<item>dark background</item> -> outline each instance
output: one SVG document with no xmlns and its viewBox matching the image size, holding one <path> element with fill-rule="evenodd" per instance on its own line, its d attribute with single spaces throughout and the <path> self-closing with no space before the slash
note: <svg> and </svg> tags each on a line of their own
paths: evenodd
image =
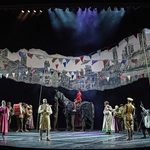
<svg viewBox="0 0 150 150">
<path fill-rule="evenodd" d="M 21 1 L 15 4 L 15 1 L 7 3 L 7 1 L 1 1 L 0 4 L 0 48 L 8 48 L 10 51 L 15 52 L 22 48 L 28 49 L 33 48 L 41 49 L 45 51 L 49 54 L 56 54 L 56 53 L 68 56 L 76 56 L 87 55 L 100 49 L 104 50 L 112 47 L 116 45 L 123 39 L 126 37 L 140 32 L 142 29 L 150 27 L 150 15 L 149 10 L 150 12 L 149 2 L 143 1 L 141 2 L 136 0 L 134 1 L 121 1 L 113 0 L 105 2 L 104 0 L 88 2 L 84 1 L 72 1 L 68 2 L 61 0 L 50 0 L 50 2 L 46 1 L 42 1 L 34 2 L 36 1 L 27 2 Z M 79 37 L 79 42 L 83 41 L 84 44 L 78 44 L 73 38 L 73 31 L 69 28 L 63 28 L 59 31 L 54 29 L 48 13 L 48 8 L 60 8 L 64 9 L 68 8 L 75 13 L 76 13 L 79 7 L 83 10 L 87 8 L 91 7 L 91 9 L 97 8 L 99 13 L 102 9 L 106 10 L 110 7 L 113 11 L 116 6 L 117 9 L 124 8 L 126 12 L 120 23 L 115 31 L 109 31 L 109 37 L 105 31 L 103 30 L 107 31 L 107 28 L 111 20 L 109 20 L 97 29 L 97 33 L 101 34 L 99 41 L 88 43 L 85 37 Z M 22 9 L 26 11 L 28 10 L 32 11 L 41 9 L 43 11 L 41 15 L 37 17 L 28 17 L 24 22 L 20 22 L 17 18 Z M 103 39 L 101 42 L 101 38 Z"/>
<path fill-rule="evenodd" d="M 0 48 L 8 48 L 10 51 L 15 52 L 22 48 L 30 49 L 31 48 L 36 48 L 44 50 L 49 54 L 53 54 L 58 53 L 67 56 L 75 56 L 86 55 L 90 53 L 94 52 L 99 49 L 103 49 L 106 47 L 110 47 L 116 44 L 126 37 L 139 32 L 144 28 L 150 28 L 150 6 L 148 2 L 142 1 L 143 2 L 137 1 L 131 1 L 121 2 L 115 1 L 107 3 L 104 3 L 104 1 L 98 3 L 93 1 L 88 3 L 84 2 L 75 2 L 69 3 L 65 1 L 57 1 L 55 0 L 50 3 L 46 2 L 35 2 L 31 3 L 25 2 L 16 3 L 11 1 L 9 4 L 5 1 L 0 1 Z M 107 9 L 109 6 L 114 7 L 123 7 L 126 9 L 126 13 L 122 20 L 118 29 L 115 33 L 110 36 L 107 40 L 100 44 L 86 45 L 78 47 L 72 40 L 68 41 L 71 35 L 69 30 L 63 30 L 60 32 L 55 32 L 52 28 L 49 20 L 47 11 L 43 11 L 43 14 L 37 18 L 25 21 L 22 25 L 16 22 L 16 18 L 21 9 L 39 9 L 46 10 L 51 7 L 53 8 L 58 7 L 62 8 L 65 7 L 75 8 L 80 7 L 84 8 L 89 6 L 102 8 Z M 103 102 L 106 100 L 110 101 L 110 105 L 114 106 L 122 103 L 125 104 L 127 97 L 132 97 L 137 108 L 138 119 L 140 123 L 140 116 L 139 114 L 141 110 L 139 106 L 141 100 L 147 109 L 150 105 L 149 82 L 147 78 L 143 78 L 131 84 L 113 89 L 109 90 L 101 91 L 91 90 L 93 91 L 83 91 L 83 101 L 90 101 L 94 102 L 95 110 L 94 129 L 101 129 L 102 125 L 103 113 Z M 0 100 L 5 99 L 6 101 L 10 101 L 14 104 L 20 102 L 24 102 L 33 105 L 33 110 L 35 126 L 37 122 L 37 112 L 40 101 L 40 93 L 41 85 L 32 84 L 28 84 L 21 82 L 16 82 L 10 79 L 7 79 L 3 77 L 0 81 Z M 53 105 L 54 103 L 54 88 L 50 87 L 42 87 L 42 93 L 41 98 L 47 98 L 49 103 Z M 64 93 L 66 97 L 73 101 L 76 93 L 76 91 L 67 90 L 60 87 L 58 88 Z M 62 112 L 62 107 L 60 107 L 59 116 L 59 128 L 65 128 L 65 120 L 64 116 Z M 51 118 L 53 123 L 53 114 Z"/>
</svg>

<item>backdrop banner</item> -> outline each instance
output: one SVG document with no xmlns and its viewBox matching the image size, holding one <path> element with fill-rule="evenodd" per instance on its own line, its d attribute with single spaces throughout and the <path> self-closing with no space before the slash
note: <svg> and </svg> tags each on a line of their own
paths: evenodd
<svg viewBox="0 0 150 150">
<path fill-rule="evenodd" d="M 90 90 L 100 90 L 111 89 L 134 82 L 140 78 L 149 78 L 150 54 L 150 29 L 143 29 L 140 33 L 127 37 L 115 46 L 111 48 L 102 50 L 97 50 L 92 54 L 87 55 L 89 56 L 72 57 L 68 57 L 61 55 L 57 54 L 51 55 L 47 54 L 44 50 L 31 48 L 30 50 L 25 49 L 21 49 L 15 53 L 11 53 L 11 50 L 7 49 L 0 49 L 0 78 L 6 77 L 18 81 L 22 81 L 27 83 L 40 84 L 51 87 L 63 87 L 67 89 L 71 89 L 76 90 L 80 87 L 83 91 Z"/>
</svg>

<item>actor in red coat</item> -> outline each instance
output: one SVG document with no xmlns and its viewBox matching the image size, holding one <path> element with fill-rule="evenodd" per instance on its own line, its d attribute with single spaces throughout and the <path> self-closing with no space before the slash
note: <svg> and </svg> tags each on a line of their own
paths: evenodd
<svg viewBox="0 0 150 150">
<path fill-rule="evenodd" d="M 82 97 L 81 99 L 82 95 L 82 94 L 80 90 L 79 89 L 76 95 L 76 97 L 74 103 L 74 108 L 73 110 L 75 113 L 76 109 L 76 104 L 83 102 L 82 101 Z"/>
</svg>

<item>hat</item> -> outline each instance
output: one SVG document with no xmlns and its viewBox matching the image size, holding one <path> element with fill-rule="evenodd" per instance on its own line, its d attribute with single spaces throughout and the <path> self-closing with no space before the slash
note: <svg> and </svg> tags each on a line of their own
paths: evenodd
<svg viewBox="0 0 150 150">
<path fill-rule="evenodd" d="M 107 101 L 104 102 L 105 106 L 106 105 L 110 103 Z"/>
<path fill-rule="evenodd" d="M 115 109 L 118 109 L 120 107 L 117 105 L 115 105 Z"/>
<path fill-rule="evenodd" d="M 129 101 L 133 101 L 133 98 L 128 97 L 127 100 Z"/>
</svg>

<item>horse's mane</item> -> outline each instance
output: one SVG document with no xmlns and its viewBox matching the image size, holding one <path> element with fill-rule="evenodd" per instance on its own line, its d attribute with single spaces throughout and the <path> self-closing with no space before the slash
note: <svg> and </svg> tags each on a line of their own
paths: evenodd
<svg viewBox="0 0 150 150">
<path fill-rule="evenodd" d="M 62 92 L 58 91 L 57 92 L 57 93 L 62 102 L 66 105 L 69 103 L 74 103 L 72 101 L 65 96 Z"/>
</svg>

